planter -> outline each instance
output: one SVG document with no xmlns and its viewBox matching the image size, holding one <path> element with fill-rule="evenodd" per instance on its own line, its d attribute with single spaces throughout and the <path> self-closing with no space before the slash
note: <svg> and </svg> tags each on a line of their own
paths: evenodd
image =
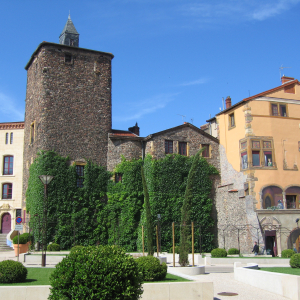
<svg viewBox="0 0 300 300">
<path fill-rule="evenodd" d="M 205 274 L 205 267 L 203 266 L 193 266 L 195 267 L 190 266 L 188 267 L 170 267 L 169 266 L 170 270 L 187 275 L 194 276 L 194 275 Z"/>
<path fill-rule="evenodd" d="M 28 250 L 28 244 L 19 244 L 19 254 L 26 253 Z M 14 245 L 15 256 L 18 256 L 18 244 L 14 244 L 13 247 Z"/>
</svg>

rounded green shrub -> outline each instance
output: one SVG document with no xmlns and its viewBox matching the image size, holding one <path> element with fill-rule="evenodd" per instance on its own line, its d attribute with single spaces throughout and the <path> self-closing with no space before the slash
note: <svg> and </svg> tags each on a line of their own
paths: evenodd
<svg viewBox="0 0 300 300">
<path fill-rule="evenodd" d="M 60 251 L 60 245 L 55 243 L 52 243 L 47 246 L 47 251 Z"/>
<path fill-rule="evenodd" d="M 178 254 L 179 254 L 179 246 L 175 246 L 175 253 Z M 169 252 L 169 253 L 173 253 L 173 247 L 174 246 L 170 247 Z"/>
<path fill-rule="evenodd" d="M 73 251 L 74 252 L 83 248 L 85 246 L 77 245 L 75 246 L 73 246 L 70 251 L 70 255 Z"/>
<path fill-rule="evenodd" d="M 22 263 L 16 261 L 10 260 L 6 260 L 1 262 L 0 263 L 0 283 L 13 283 L 24 282 L 26 279 L 27 275 L 27 271 L 26 267 L 24 267 Z"/>
<path fill-rule="evenodd" d="M 167 272 L 167 267 L 166 263 L 164 263 L 160 264 L 160 262 L 158 258 L 151 256 L 143 256 L 136 259 L 139 269 L 142 274 L 144 282 L 145 281 L 159 281 L 165 279 Z"/>
<path fill-rule="evenodd" d="M 51 291 L 48 300 L 73 299 L 104 300 L 108 299 L 129 300 L 134 300 L 138 299 L 142 293 L 142 278 L 137 263 L 132 256 L 126 254 L 123 248 L 115 246 L 101 246 L 95 246 L 83 247 L 72 252 L 58 264 L 50 277 Z"/>
<path fill-rule="evenodd" d="M 228 255 L 235 255 L 240 253 L 240 251 L 236 248 L 230 248 L 228 251 Z"/>
<path fill-rule="evenodd" d="M 21 235 L 19 237 L 19 244 L 26 244 L 28 242 L 27 238 Z M 14 237 L 13 240 L 13 244 L 18 244 L 18 235 Z"/>
<path fill-rule="evenodd" d="M 293 255 L 295 254 L 294 250 L 290 249 L 286 249 L 282 251 L 281 256 L 283 258 L 289 258 Z"/>
<path fill-rule="evenodd" d="M 293 268 L 300 268 L 300 254 L 295 253 L 295 254 L 292 255 L 290 259 L 290 266 Z"/>
<path fill-rule="evenodd" d="M 28 242 L 33 240 L 33 235 L 32 235 L 28 233 L 24 233 L 20 235 L 20 236 L 24 237 L 27 241 Z"/>
<path fill-rule="evenodd" d="M 227 257 L 227 253 L 225 249 L 221 248 L 216 248 L 212 250 L 211 253 L 211 257 L 218 258 Z"/>
</svg>

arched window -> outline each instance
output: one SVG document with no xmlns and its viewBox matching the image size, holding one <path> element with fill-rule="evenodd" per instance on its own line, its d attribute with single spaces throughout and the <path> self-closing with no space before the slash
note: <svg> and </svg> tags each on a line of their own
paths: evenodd
<svg viewBox="0 0 300 300">
<path fill-rule="evenodd" d="M 13 156 L 5 156 L 4 159 L 3 171 L 3 175 L 12 175 L 13 173 Z"/>
<path fill-rule="evenodd" d="M 267 208 L 272 206 L 271 201 L 271 199 L 268 195 L 265 199 L 265 207 L 263 208 L 267 209 Z"/>
<path fill-rule="evenodd" d="M 6 183 L 2 185 L 2 199 L 12 199 L 12 183 Z"/>
</svg>

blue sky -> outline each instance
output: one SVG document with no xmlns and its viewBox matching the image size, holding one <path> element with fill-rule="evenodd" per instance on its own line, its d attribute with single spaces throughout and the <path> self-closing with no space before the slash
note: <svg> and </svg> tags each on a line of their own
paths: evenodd
<svg viewBox="0 0 300 300">
<path fill-rule="evenodd" d="M 126 130 L 138 121 L 143 136 L 182 124 L 183 119 L 199 127 L 211 116 L 215 115 L 222 106 L 222 97 L 231 96 L 233 104 L 245 98 L 280 85 L 280 66 L 287 67 L 281 74 L 299 79 L 300 61 L 300 41 L 299 37 L 300 19 L 300 0 L 236 0 L 218 1 L 163 0 L 55 1 L 2 1 L 0 1 L 0 122 L 23 121 L 26 92 L 26 72 L 24 68 L 33 52 L 42 41 L 58 43 L 58 38 L 66 22 L 70 9 L 72 21 L 80 35 L 80 47 L 113 53 L 115 57 L 112 62 L 112 96 L 113 128 Z"/>
</svg>

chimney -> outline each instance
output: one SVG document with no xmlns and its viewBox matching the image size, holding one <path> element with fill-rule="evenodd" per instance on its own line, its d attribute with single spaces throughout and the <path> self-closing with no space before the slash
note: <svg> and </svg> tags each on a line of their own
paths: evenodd
<svg viewBox="0 0 300 300">
<path fill-rule="evenodd" d="M 281 77 L 281 83 L 284 84 L 287 82 L 294 80 L 294 78 L 292 77 L 288 77 L 284 75 Z"/>
<path fill-rule="evenodd" d="M 226 103 L 226 109 L 230 108 L 231 106 L 231 100 L 230 96 L 227 96 L 226 101 L 225 99 Z"/>
<path fill-rule="evenodd" d="M 128 128 L 129 131 L 137 135 L 138 136 L 139 136 L 139 132 L 140 128 L 139 128 L 137 123 L 136 122 L 135 126 Z"/>
</svg>

